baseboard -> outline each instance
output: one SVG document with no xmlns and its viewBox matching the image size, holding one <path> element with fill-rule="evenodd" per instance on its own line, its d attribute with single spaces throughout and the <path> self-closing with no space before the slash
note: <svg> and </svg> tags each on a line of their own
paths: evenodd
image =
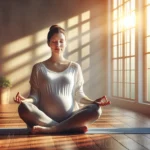
<svg viewBox="0 0 150 150">
<path fill-rule="evenodd" d="M 108 98 L 112 101 L 112 105 L 123 108 L 130 110 L 132 110 L 143 114 L 150 115 L 150 104 L 144 103 L 139 103 L 136 101 L 131 101 L 122 99 L 112 98 L 114 97 L 110 97 Z"/>
</svg>

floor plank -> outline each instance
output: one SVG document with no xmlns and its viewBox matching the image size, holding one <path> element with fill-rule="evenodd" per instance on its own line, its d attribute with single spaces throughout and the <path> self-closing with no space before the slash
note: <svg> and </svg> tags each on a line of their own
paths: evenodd
<svg viewBox="0 0 150 150">
<path fill-rule="evenodd" d="M 150 134 L 79 134 L 77 135 L 57 135 L 53 136 L 47 135 L 14 135 L 0 136 L 0 149 L 41 149 L 48 150 L 46 149 L 57 150 L 61 150 L 65 149 L 66 150 L 100 150 L 98 149 L 105 150 L 124 150 L 129 149 L 134 150 L 141 150 L 150 149 Z M 108 106 L 110 107 L 104 107 L 102 116 L 95 122 L 88 127 L 91 128 L 107 128 L 120 127 L 118 128 L 124 127 L 128 128 L 133 127 L 150 127 L 150 117 L 133 111 L 120 108 L 116 107 Z M 6 128 L 11 127 L 26 127 L 26 125 L 19 117 L 17 111 L 18 105 L 14 104 L 8 105 L 0 105 L 0 127 Z"/>
<path fill-rule="evenodd" d="M 148 148 L 146 148 L 133 140 L 133 139 L 128 137 L 128 136 L 121 134 L 112 134 L 111 136 L 122 145 L 128 149 L 135 150 L 145 150 Z"/>
</svg>

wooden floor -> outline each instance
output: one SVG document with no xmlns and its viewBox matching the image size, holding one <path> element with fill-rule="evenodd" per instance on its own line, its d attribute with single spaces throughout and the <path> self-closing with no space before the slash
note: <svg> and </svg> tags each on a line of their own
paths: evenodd
<svg viewBox="0 0 150 150">
<path fill-rule="evenodd" d="M 14 135 L 0 136 L 0 149 L 22 149 L 22 150 L 26 149 L 55 150 L 124 150 L 128 149 L 133 150 L 145 150 L 150 149 L 150 134 L 92 134 L 80 134 L 76 135 L 57 135 L 53 136 L 47 135 Z M 103 108 L 103 113 L 100 119 L 90 126 L 90 127 L 94 128 L 95 127 L 99 128 L 116 127 L 150 127 L 150 117 L 134 112 L 116 107 L 110 106 Z M 18 105 L 14 104 L 8 105 L 0 105 L 0 127 L 6 128 L 9 127 L 25 127 L 25 125 L 19 117 L 18 118 L 17 109 Z"/>
</svg>

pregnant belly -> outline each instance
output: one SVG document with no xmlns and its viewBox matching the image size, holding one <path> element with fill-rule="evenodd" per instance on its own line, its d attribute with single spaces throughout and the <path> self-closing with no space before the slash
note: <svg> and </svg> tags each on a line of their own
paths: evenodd
<svg viewBox="0 0 150 150">
<path fill-rule="evenodd" d="M 70 97 L 56 96 L 56 97 L 51 99 L 47 99 L 41 100 L 40 109 L 44 111 L 50 118 L 58 122 L 60 122 L 66 119 L 72 114 L 74 106 L 73 100 L 71 96 Z"/>
</svg>

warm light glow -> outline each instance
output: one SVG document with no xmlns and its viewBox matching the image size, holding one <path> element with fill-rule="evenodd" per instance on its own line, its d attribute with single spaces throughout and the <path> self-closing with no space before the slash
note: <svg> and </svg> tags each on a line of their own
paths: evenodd
<svg viewBox="0 0 150 150">
<path fill-rule="evenodd" d="M 68 42 L 67 46 L 68 44 L 68 52 L 71 52 L 76 49 L 79 48 L 79 44 L 78 39 L 75 39 L 75 40 Z"/>
<path fill-rule="evenodd" d="M 146 0 L 146 4 L 150 4 L 150 0 Z"/>
<path fill-rule="evenodd" d="M 113 8 L 116 8 L 117 6 L 117 0 L 113 0 Z"/>
<path fill-rule="evenodd" d="M 82 34 L 83 33 L 89 31 L 90 29 L 90 22 L 89 22 L 82 24 L 81 29 Z"/>
<path fill-rule="evenodd" d="M 17 40 L 9 43 L 5 45 L 2 49 L 3 58 L 4 57 L 6 57 L 11 56 L 20 52 L 21 52 L 30 47 L 33 45 L 33 36 L 31 35 L 24 37 Z"/>
<path fill-rule="evenodd" d="M 79 58 L 78 52 L 74 52 L 74 53 L 68 56 L 68 58 L 69 60 L 77 62 Z"/>
<path fill-rule="evenodd" d="M 68 39 L 71 39 L 78 36 L 79 34 L 79 32 L 78 27 L 76 28 L 74 28 L 68 31 Z"/>
<path fill-rule="evenodd" d="M 18 68 L 19 69 L 15 72 L 9 73 L 9 75 L 7 75 L 7 78 L 12 80 L 11 81 L 13 85 L 16 84 L 20 83 L 21 85 L 21 82 L 25 80 L 27 78 L 29 81 L 29 77 L 31 73 L 32 65 L 30 64 L 26 65 L 24 67 Z"/>
<path fill-rule="evenodd" d="M 58 25 L 62 28 L 65 29 L 65 22 L 63 21 L 59 23 L 56 24 Z"/>
<path fill-rule="evenodd" d="M 146 44 L 147 42 L 146 47 L 147 52 L 150 52 L 150 37 L 147 37 Z"/>
<path fill-rule="evenodd" d="M 150 35 L 150 6 L 148 6 L 147 9 L 147 35 Z"/>
<path fill-rule="evenodd" d="M 117 9 L 113 11 L 113 20 L 116 20 L 117 18 Z"/>
<path fill-rule="evenodd" d="M 30 63 L 30 62 L 32 59 L 32 51 L 30 51 L 25 53 L 24 53 L 18 56 L 13 58 L 14 59 L 9 59 L 8 61 L 4 62 L 3 67 L 3 72 L 7 73 L 9 70 L 9 72 L 15 70 L 16 68 L 18 72 L 18 69 L 21 65 L 25 65 L 29 63 Z"/>
<path fill-rule="evenodd" d="M 78 24 L 79 22 L 79 18 L 80 17 L 77 16 L 73 17 L 69 19 L 68 20 L 68 27 L 71 27 Z"/>
<path fill-rule="evenodd" d="M 90 45 L 88 45 L 84 47 L 81 49 L 81 54 L 82 58 L 86 57 L 86 56 L 90 55 Z"/>
<path fill-rule="evenodd" d="M 83 35 L 81 39 L 81 44 L 83 45 L 88 43 L 89 41 L 90 43 L 90 34 L 88 33 L 84 35 Z"/>
<path fill-rule="evenodd" d="M 81 62 L 82 70 L 85 70 L 90 68 L 90 60 L 91 59 L 87 58 L 85 59 Z"/>
<path fill-rule="evenodd" d="M 81 17 L 81 21 L 84 21 L 90 19 L 90 11 L 85 11 L 87 12 L 82 13 Z"/>
<path fill-rule="evenodd" d="M 46 28 L 35 33 L 35 43 L 37 43 L 45 41 L 46 43 L 47 38 L 47 34 L 49 30 L 49 26 L 48 28 Z"/>
<path fill-rule="evenodd" d="M 47 45 L 48 44 L 43 44 L 41 45 L 36 48 L 35 47 L 34 54 L 36 57 L 44 56 L 42 55 L 46 54 L 44 55 L 51 54 L 51 50 L 50 49 Z"/>
<path fill-rule="evenodd" d="M 13 81 L 12 79 L 13 83 L 14 81 L 13 88 L 11 88 L 11 93 L 15 93 L 16 94 L 19 90 L 21 93 L 21 94 L 25 95 L 23 94 L 28 94 L 30 89 L 30 86 L 29 81 L 30 77 L 28 74 L 28 76 L 23 79 L 24 80 L 18 81 L 19 80 L 15 81 L 17 80 Z M 31 73 L 31 69 L 30 71 L 29 75 Z M 13 75 L 12 73 L 12 76 L 14 79 Z M 16 84 L 18 85 L 15 85 Z"/>
<path fill-rule="evenodd" d="M 129 28 L 135 26 L 135 14 L 133 12 L 132 15 L 126 16 L 123 21 L 123 23 L 125 28 Z"/>
</svg>

